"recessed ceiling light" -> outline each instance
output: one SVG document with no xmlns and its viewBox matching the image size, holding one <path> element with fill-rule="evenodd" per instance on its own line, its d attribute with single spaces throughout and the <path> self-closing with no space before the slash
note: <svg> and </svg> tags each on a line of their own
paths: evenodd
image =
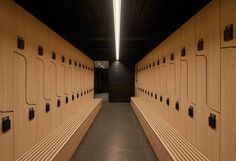
<svg viewBox="0 0 236 161">
<path fill-rule="evenodd" d="M 121 9 L 121 0 L 113 0 L 113 4 L 114 20 L 114 24 L 115 34 L 115 38 L 116 54 L 116 60 L 119 60 L 119 55 L 120 39 L 120 25 Z"/>
<path fill-rule="evenodd" d="M 101 65 L 100 61 L 98 64 L 99 65 Z"/>
</svg>

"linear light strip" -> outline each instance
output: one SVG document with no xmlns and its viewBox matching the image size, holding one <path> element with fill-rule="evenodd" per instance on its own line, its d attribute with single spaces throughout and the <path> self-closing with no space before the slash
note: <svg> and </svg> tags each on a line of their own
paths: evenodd
<svg viewBox="0 0 236 161">
<path fill-rule="evenodd" d="M 119 60 L 119 55 L 120 39 L 120 25 L 121 9 L 121 0 L 113 0 L 113 4 L 114 18 L 114 24 L 115 34 L 115 38 L 116 54 L 116 60 Z"/>
</svg>

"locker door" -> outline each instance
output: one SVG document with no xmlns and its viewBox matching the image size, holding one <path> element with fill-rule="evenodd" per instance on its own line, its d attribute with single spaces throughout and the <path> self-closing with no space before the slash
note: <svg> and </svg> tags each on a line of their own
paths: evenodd
<svg viewBox="0 0 236 161">
<path fill-rule="evenodd" d="M 27 104 L 26 99 L 26 58 L 19 54 L 15 53 L 14 56 L 14 147 L 15 159 L 16 159 L 34 145 L 36 141 L 35 124 L 35 119 L 37 112 L 35 105 L 31 104 Z"/>
<path fill-rule="evenodd" d="M 225 49 L 221 50 L 221 103 L 221 152 L 220 156 L 222 161 L 227 160 L 236 160 L 236 110 L 235 106 L 236 86 L 236 77 L 235 73 L 236 69 L 236 49 L 230 48 L 229 49 Z"/>
<path fill-rule="evenodd" d="M 57 127 L 61 122 L 61 106 L 59 106 L 57 102 L 60 97 L 57 97 L 57 68 L 56 64 L 52 61 L 50 64 L 51 76 L 50 78 L 51 82 L 50 80 L 51 97 L 51 105 L 52 121 L 52 127 L 53 129 Z"/>
<path fill-rule="evenodd" d="M 51 107 L 51 103 L 49 100 L 45 100 L 44 95 L 44 74 L 45 76 L 44 69 L 44 63 L 42 60 L 38 59 L 36 61 L 36 79 L 35 83 L 37 94 L 37 109 L 36 128 L 36 140 L 38 141 L 40 140 L 50 132 L 52 128 Z"/>
<path fill-rule="evenodd" d="M 173 93 L 173 96 L 178 97 L 176 98 L 180 99 L 180 30 L 177 30 L 177 31 L 173 33 L 170 39 L 170 47 L 171 49 L 170 53 L 174 55 L 173 56 L 174 60 L 172 62 L 174 66 L 175 70 L 175 86 L 176 90 L 175 88 L 175 93 Z"/>
<path fill-rule="evenodd" d="M 236 1 L 234 0 L 220 0 L 220 10 L 221 30 L 221 47 L 236 47 L 236 37 L 235 33 L 236 21 Z"/>
<path fill-rule="evenodd" d="M 64 77 L 65 79 L 65 69 L 64 65 L 59 62 L 58 64 L 57 62 L 57 96 L 62 96 L 60 97 L 64 96 L 65 85 L 64 81 L 65 83 Z"/>
<path fill-rule="evenodd" d="M 213 160 L 215 161 L 219 160 L 220 140 L 220 114 L 216 112 L 209 108 L 207 104 L 207 96 L 205 90 L 206 92 L 207 86 L 207 61 L 206 57 L 202 56 L 197 56 L 196 59 L 196 93 L 197 99 L 196 110 L 197 108 L 196 117 L 196 146 L 209 160 Z M 215 127 L 210 127 L 209 124 L 209 120 L 210 115 L 214 116 L 216 121 Z"/>
<path fill-rule="evenodd" d="M 51 74 L 50 65 L 51 67 L 50 62 L 52 59 L 52 35 L 48 28 L 45 26 L 40 22 L 38 22 L 38 26 L 40 26 L 40 33 L 38 34 L 41 34 L 40 39 L 40 43 L 38 45 L 42 47 L 43 51 L 43 56 L 40 56 L 38 52 L 38 58 L 40 58 L 44 63 L 44 95 L 45 99 L 51 99 L 51 93 L 50 95 L 51 90 L 49 89 L 51 88 L 50 81 L 51 83 L 50 76 Z"/>
<path fill-rule="evenodd" d="M 0 82 L 0 111 L 12 111 L 13 109 L 13 104 L 12 100 L 13 96 L 13 44 L 13 26 L 14 8 L 12 5 L 13 2 L 4 0 L 1 0 L 0 3 L 0 73 L 1 77 Z"/>
<path fill-rule="evenodd" d="M 0 127 L 1 131 L 0 132 L 0 152 L 1 160 L 6 161 L 12 161 L 14 160 L 13 143 L 13 126 L 14 128 L 13 122 L 14 124 L 13 112 L 8 112 L 4 113 L 0 112 L 0 121 L 1 119 Z M 2 125 L 6 126 L 6 128 L 3 133 L 2 129 L 3 129 Z M 10 125 L 10 129 L 8 131 L 8 125 Z"/>
<path fill-rule="evenodd" d="M 188 92 L 188 65 L 187 61 L 183 61 L 182 59 L 181 64 L 181 104 L 181 111 L 180 109 L 181 115 L 181 131 L 180 131 L 183 136 L 193 144 L 195 144 L 195 115 L 197 109 L 196 109 L 195 105 L 190 102 L 187 98 Z"/>
<path fill-rule="evenodd" d="M 25 57 L 27 65 L 26 72 L 26 97 L 27 103 L 31 104 L 35 104 L 36 102 L 35 85 L 34 87 L 35 75 L 35 71 L 34 73 L 35 67 L 35 56 L 37 52 L 38 46 L 37 38 L 38 37 L 34 36 L 38 34 L 38 29 L 36 24 L 36 20 L 28 13 L 20 7 L 18 5 L 14 5 L 16 6 L 14 21 L 14 51 L 17 53 L 21 54 Z"/>
<path fill-rule="evenodd" d="M 72 74 L 72 70 L 70 66 L 68 65 L 70 64 L 65 64 L 65 82 L 64 80 L 65 84 L 65 94 L 70 95 L 71 91 L 71 84 L 72 78 L 71 80 Z M 68 60 L 69 62 L 69 59 Z"/>
<path fill-rule="evenodd" d="M 219 8 L 219 0 L 214 0 L 211 2 L 196 15 L 196 42 L 197 50 L 196 54 L 199 55 L 204 55 L 207 59 L 207 90 L 206 88 L 207 96 L 207 103 L 209 107 L 216 111 L 220 112 L 220 29 Z"/>
<path fill-rule="evenodd" d="M 181 60 L 185 60 L 187 62 L 188 70 L 188 78 L 187 85 L 188 85 L 187 89 L 188 91 L 187 96 L 189 101 L 191 101 L 191 103 L 195 104 L 196 100 L 195 95 L 195 16 L 182 26 L 180 30 L 181 32 Z"/>
</svg>

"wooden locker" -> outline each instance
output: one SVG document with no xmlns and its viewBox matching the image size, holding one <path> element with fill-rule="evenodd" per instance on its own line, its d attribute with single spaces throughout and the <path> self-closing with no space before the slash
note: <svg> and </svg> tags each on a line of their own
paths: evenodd
<svg viewBox="0 0 236 161">
<path fill-rule="evenodd" d="M 160 72 L 160 67 L 161 69 L 160 62 L 160 57 L 157 55 L 159 54 L 157 51 L 156 55 L 157 53 L 156 64 L 156 72 L 155 76 L 156 76 L 155 80 L 156 88 L 157 100 L 160 100 L 157 98 L 159 98 L 161 90 L 161 88 L 160 90 L 161 86 L 160 77 L 161 79 Z"/>
<path fill-rule="evenodd" d="M 0 152 L 1 160 L 6 161 L 12 161 L 14 160 L 13 143 L 13 136 L 14 128 L 13 130 L 14 124 L 13 126 L 14 121 L 13 114 L 14 116 L 13 112 L 8 112 L 4 113 L 0 112 L 0 118 L 1 122 L 0 127 L 1 131 L 0 132 Z M 4 132 L 2 131 L 3 127 L 1 126 L 4 126 Z M 9 128 L 10 125 L 10 130 Z"/>
<path fill-rule="evenodd" d="M 5 112 L 14 110 L 13 109 L 13 104 L 12 100 L 13 96 L 13 53 L 13 24 L 14 11 L 13 2 L 11 1 L 5 0 L 1 0 L 0 3 L 0 73 L 1 77 L 0 82 L 0 111 L 5 111 Z"/>
<path fill-rule="evenodd" d="M 173 54 L 173 60 L 171 61 L 174 66 L 175 70 L 175 91 L 172 91 L 172 95 L 178 98 L 179 100 L 180 98 L 180 48 L 181 50 L 180 45 L 180 30 L 175 31 L 171 36 L 170 41 L 170 54 Z"/>
<path fill-rule="evenodd" d="M 220 120 L 220 114 L 214 111 L 208 106 L 207 101 L 207 96 L 206 92 L 207 86 L 207 64 L 208 62 L 206 57 L 204 56 L 197 56 L 196 59 L 196 102 L 197 100 L 196 109 L 197 109 L 196 114 L 196 147 L 210 160 L 218 161 L 220 158 L 219 159 L 220 153 L 220 129 L 221 125 Z M 214 123 L 209 125 L 209 117 L 213 119 L 212 122 L 212 123 Z"/>
<path fill-rule="evenodd" d="M 65 66 L 64 66 L 61 62 L 57 63 L 57 96 L 62 96 L 60 97 L 64 96 L 65 85 L 64 81 L 65 83 L 64 77 L 65 79 Z"/>
<path fill-rule="evenodd" d="M 26 59 L 27 65 L 26 72 L 27 70 L 26 76 L 27 80 L 26 81 L 26 99 L 28 104 L 35 104 L 36 100 L 35 89 L 34 83 L 35 79 L 35 71 L 34 73 L 35 67 L 35 56 L 37 52 L 38 47 L 37 43 L 37 38 L 35 35 L 39 34 L 38 33 L 36 22 L 35 18 L 28 13 L 23 9 L 16 4 L 15 3 L 15 7 L 14 28 L 14 51 L 17 53 L 22 54 Z M 19 40 L 19 36 L 21 37 Z"/>
<path fill-rule="evenodd" d="M 50 64 L 50 69 L 51 73 L 50 78 L 51 82 L 50 80 L 51 97 L 51 105 L 52 121 L 52 127 L 53 129 L 57 127 L 61 122 L 61 107 L 62 109 L 61 105 L 58 104 L 58 100 L 62 101 L 60 97 L 57 97 L 57 68 L 56 64 L 52 61 Z"/>
<path fill-rule="evenodd" d="M 44 96 L 44 80 L 45 70 L 44 72 L 45 65 L 43 61 L 39 59 L 37 59 L 36 64 L 36 79 L 35 83 L 37 94 L 37 109 L 36 128 L 36 141 L 38 141 L 40 140 L 48 134 L 52 129 L 52 119 L 51 114 L 52 116 L 51 109 L 51 102 L 50 100 L 46 100 Z"/>
<path fill-rule="evenodd" d="M 195 114 L 197 109 L 196 109 L 195 105 L 190 102 L 187 98 L 188 92 L 188 65 L 187 61 L 182 60 L 181 63 L 181 102 L 181 129 L 180 133 L 190 142 L 195 145 L 195 120 L 196 114 Z M 189 109 L 191 112 L 192 116 L 189 115 Z"/>
<path fill-rule="evenodd" d="M 229 49 L 225 49 L 221 50 L 221 144 L 220 142 L 221 147 L 221 151 L 220 156 L 222 161 L 235 160 L 236 160 L 236 110 L 235 106 L 236 86 L 236 73 L 235 75 L 236 67 L 236 49 L 232 48 L 227 48 Z"/>
<path fill-rule="evenodd" d="M 209 107 L 218 112 L 220 112 L 220 33 L 219 4 L 219 0 L 214 0 L 211 2 L 199 12 L 197 13 L 196 18 L 196 42 L 197 50 L 196 54 L 199 55 L 204 55 L 207 59 L 207 90 L 206 88 L 207 96 L 207 103 Z"/>
<path fill-rule="evenodd" d="M 236 1 L 234 0 L 220 0 L 220 17 L 221 23 L 220 21 L 221 27 L 221 47 L 236 47 L 236 34 L 235 36 L 236 29 L 235 31 L 236 25 Z"/>
<path fill-rule="evenodd" d="M 65 68 L 65 82 L 64 80 L 65 86 L 64 84 L 65 88 L 65 94 L 66 94 L 70 95 L 71 91 L 71 84 L 72 78 L 71 80 L 72 76 L 72 68 L 68 65 L 66 63 Z"/>
<path fill-rule="evenodd" d="M 36 143 L 35 122 L 35 118 L 32 116 L 36 117 L 37 113 L 36 105 L 32 104 L 27 104 L 26 99 L 26 58 L 24 57 L 20 54 L 15 53 L 14 56 L 14 147 L 15 159 L 19 158 L 19 157 Z"/>
<path fill-rule="evenodd" d="M 185 60 L 187 62 L 188 72 L 188 78 L 187 85 L 188 85 L 187 89 L 188 91 L 187 96 L 189 101 L 194 104 L 196 103 L 195 90 L 195 50 L 195 16 L 188 21 L 180 28 L 181 34 L 181 60 Z"/>
<path fill-rule="evenodd" d="M 51 82 L 50 77 L 51 73 L 50 66 L 52 65 L 50 65 L 52 58 L 52 38 L 50 30 L 40 22 L 38 22 L 40 41 L 39 39 L 38 50 L 37 57 L 43 60 L 44 66 L 44 98 L 47 99 L 51 99 L 51 96 L 50 91 L 51 93 L 50 87 L 51 89 L 50 80 Z M 40 49 L 41 47 L 43 51 L 42 54 L 44 55 L 40 55 L 39 51 Z"/>
</svg>

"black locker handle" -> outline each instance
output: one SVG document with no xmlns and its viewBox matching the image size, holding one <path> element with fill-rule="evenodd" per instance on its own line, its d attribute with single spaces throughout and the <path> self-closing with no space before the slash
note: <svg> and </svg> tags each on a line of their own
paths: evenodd
<svg viewBox="0 0 236 161">
<path fill-rule="evenodd" d="M 50 103 L 48 102 L 46 102 L 45 109 L 45 110 L 47 114 L 50 110 Z"/>
<path fill-rule="evenodd" d="M 43 56 L 43 48 L 40 44 L 38 47 L 38 55 Z"/>
<path fill-rule="evenodd" d="M 69 102 L 69 99 L 67 95 L 65 100 L 66 104 Z"/>
<path fill-rule="evenodd" d="M 163 64 L 167 63 L 166 62 L 166 58 L 164 56 L 163 58 Z"/>
<path fill-rule="evenodd" d="M 157 99 L 157 94 L 155 94 L 155 99 Z"/>
<path fill-rule="evenodd" d="M 69 60 L 69 65 L 73 64 L 72 63 L 72 60 L 70 58 Z"/>
<path fill-rule="evenodd" d="M 180 107 L 179 101 L 176 101 L 175 106 L 175 108 L 178 112 Z"/>
<path fill-rule="evenodd" d="M 11 120 L 8 115 L 7 117 L 3 117 L 2 120 L 2 132 L 4 133 L 10 130 L 11 128 Z"/>
<path fill-rule="evenodd" d="M 175 60 L 174 59 L 174 53 L 172 53 L 170 57 L 171 61 Z"/>
<path fill-rule="evenodd" d="M 166 100 L 166 103 L 169 107 L 170 102 L 168 97 Z"/>
<path fill-rule="evenodd" d="M 224 41 L 228 41 L 233 40 L 234 33 L 233 30 L 233 24 L 229 24 L 229 25 L 225 27 L 224 34 Z"/>
<path fill-rule="evenodd" d="M 211 128 L 215 129 L 216 127 L 216 115 L 211 113 L 209 117 L 208 118 L 208 124 Z"/>
<path fill-rule="evenodd" d="M 197 46 L 197 50 L 200 51 L 204 49 L 204 43 L 203 38 L 202 38 L 198 40 Z"/>
<path fill-rule="evenodd" d="M 184 57 L 186 56 L 186 48 L 184 46 L 181 50 L 181 56 Z"/>
<path fill-rule="evenodd" d="M 52 52 L 52 60 L 55 60 L 56 58 L 56 53 L 54 52 Z"/>
<path fill-rule="evenodd" d="M 35 112 L 34 108 L 29 108 L 29 120 L 33 120 L 35 116 Z"/>
<path fill-rule="evenodd" d="M 21 50 L 25 49 L 25 42 L 23 37 L 22 36 L 18 36 L 17 41 L 17 45 L 18 49 L 22 49 Z"/>
<path fill-rule="evenodd" d="M 63 54 L 62 59 L 63 64 L 65 62 L 65 58 Z"/>
<path fill-rule="evenodd" d="M 188 114 L 192 119 L 194 115 L 194 113 L 193 106 L 190 106 L 188 109 Z"/>
<path fill-rule="evenodd" d="M 57 107 L 60 107 L 61 106 L 61 102 L 60 99 L 57 99 Z"/>
</svg>

